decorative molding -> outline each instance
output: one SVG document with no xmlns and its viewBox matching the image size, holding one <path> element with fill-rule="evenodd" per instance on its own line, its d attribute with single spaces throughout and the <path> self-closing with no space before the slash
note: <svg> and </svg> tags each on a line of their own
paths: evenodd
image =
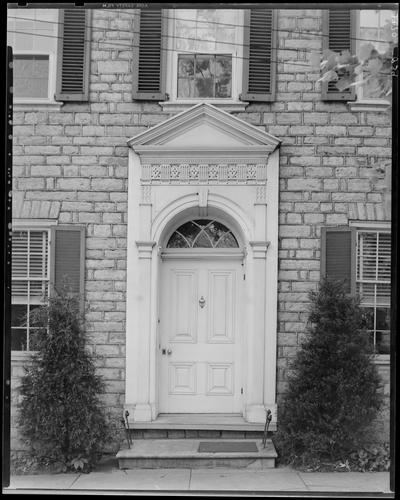
<svg viewBox="0 0 400 500">
<path fill-rule="evenodd" d="M 187 109 L 192 107 L 198 103 L 194 101 L 190 102 L 174 101 L 163 101 L 158 103 L 162 107 L 163 111 L 170 112 L 180 112 Z M 243 112 L 249 103 L 242 101 L 231 101 L 229 102 L 213 102 L 212 105 L 218 108 L 222 109 L 227 112 Z"/>
<path fill-rule="evenodd" d="M 267 153 L 275 150 L 281 142 L 281 140 L 255 126 L 248 123 L 233 115 L 206 102 L 200 102 L 192 107 L 181 112 L 175 115 L 128 140 L 128 144 L 137 154 L 142 154 L 152 150 L 165 147 L 172 138 L 176 137 L 201 124 L 207 123 L 211 127 L 221 130 L 226 134 L 233 138 L 237 139 L 238 143 L 243 145 L 249 151 L 255 151 L 259 148 Z"/>
<path fill-rule="evenodd" d="M 141 174 L 141 185 L 148 185 L 171 184 L 265 184 L 267 179 L 267 169 L 266 158 L 263 162 L 247 164 L 228 158 L 223 162 L 213 163 L 206 163 L 198 159 L 191 159 L 181 163 L 173 162 L 169 163 L 165 162 L 161 163 L 146 163 L 142 165 Z"/>
<path fill-rule="evenodd" d="M 235 260 L 244 259 L 245 255 L 245 249 L 241 248 L 219 248 L 215 249 L 207 248 L 199 248 L 181 249 L 170 248 L 161 250 L 161 257 L 163 260 L 172 259 L 187 259 L 208 260 L 211 258 L 214 260 L 228 260 L 232 259 Z"/>
<path fill-rule="evenodd" d="M 199 214 L 202 218 L 207 216 L 208 196 L 208 189 L 204 187 L 200 187 L 199 190 L 198 194 L 199 198 Z"/>
<path fill-rule="evenodd" d="M 149 185 L 142 185 L 141 188 L 141 204 L 144 205 L 151 205 L 151 186 Z"/>
<path fill-rule="evenodd" d="M 156 243 L 155 241 L 135 241 L 139 254 L 139 259 L 151 259 L 152 257 L 152 250 Z"/>
<path fill-rule="evenodd" d="M 270 243 L 269 241 L 249 241 L 250 246 L 252 247 L 254 260 L 255 259 L 265 259 L 266 257 L 267 251 L 269 247 Z"/>
<path fill-rule="evenodd" d="M 265 184 L 263 185 L 261 185 L 257 186 L 256 191 L 256 199 L 255 204 L 260 204 L 265 205 L 267 202 L 267 188 Z"/>
</svg>

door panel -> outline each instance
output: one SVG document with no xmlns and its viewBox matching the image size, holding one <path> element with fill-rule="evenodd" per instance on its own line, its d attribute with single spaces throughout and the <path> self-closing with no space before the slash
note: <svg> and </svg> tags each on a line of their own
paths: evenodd
<svg viewBox="0 0 400 500">
<path fill-rule="evenodd" d="M 170 300 L 170 308 L 166 313 L 171 315 L 169 321 L 170 326 L 169 333 L 169 338 L 170 342 L 196 342 L 197 336 L 197 312 L 196 301 L 198 285 L 198 275 L 197 270 L 171 269 L 167 279 L 171 284 L 170 294 L 172 294 Z"/>
<path fill-rule="evenodd" d="M 165 260 L 162 265 L 159 334 L 159 411 L 169 413 L 218 413 L 241 412 L 241 363 L 240 326 L 237 321 L 241 316 L 238 308 L 240 304 L 240 287 L 242 283 L 242 270 L 240 261 L 174 260 Z"/>
<path fill-rule="evenodd" d="M 233 337 L 235 329 L 234 320 L 234 285 L 235 275 L 230 271 L 210 271 L 208 276 L 209 292 L 209 308 L 207 309 L 208 317 L 208 341 L 213 343 L 226 342 L 233 342 Z"/>
</svg>

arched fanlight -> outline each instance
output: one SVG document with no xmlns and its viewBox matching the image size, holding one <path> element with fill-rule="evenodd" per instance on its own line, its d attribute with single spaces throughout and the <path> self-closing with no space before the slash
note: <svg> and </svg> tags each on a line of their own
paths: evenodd
<svg viewBox="0 0 400 500">
<path fill-rule="evenodd" d="M 218 221 L 206 219 L 197 219 L 185 223 L 178 228 L 171 236 L 167 244 L 167 248 L 239 248 L 237 240 L 230 229 Z"/>
</svg>

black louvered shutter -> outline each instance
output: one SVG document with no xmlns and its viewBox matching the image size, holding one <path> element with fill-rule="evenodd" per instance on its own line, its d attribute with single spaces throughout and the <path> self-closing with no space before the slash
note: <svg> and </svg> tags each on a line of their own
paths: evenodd
<svg viewBox="0 0 400 500">
<path fill-rule="evenodd" d="M 277 37 L 276 28 L 276 11 L 272 9 L 249 9 L 245 11 L 243 61 L 243 89 L 240 99 L 248 101 L 271 101 L 275 99 L 276 53 L 276 41 Z"/>
<path fill-rule="evenodd" d="M 324 227 L 321 231 L 321 276 L 326 278 L 330 281 L 344 281 L 347 287 L 347 293 L 355 293 L 356 256 L 356 252 L 355 229 L 347 227 Z"/>
<path fill-rule="evenodd" d="M 58 61 L 56 99 L 63 101 L 87 101 L 89 94 L 90 45 L 90 10 L 82 9 L 65 9 L 60 11 L 60 26 L 58 52 Z"/>
<path fill-rule="evenodd" d="M 135 28 L 133 63 L 133 99 L 140 100 L 163 100 L 166 98 L 165 93 L 165 64 L 166 50 L 164 50 L 164 44 L 166 32 L 166 20 L 162 9 L 139 9 L 135 17 L 135 24 L 139 29 Z"/>
<path fill-rule="evenodd" d="M 51 272 L 50 276 L 51 284 L 51 289 L 59 290 L 64 281 L 71 288 L 71 292 L 80 295 L 82 304 L 83 304 L 84 286 L 84 270 L 85 248 L 85 226 L 53 226 L 51 232 L 51 253 L 50 257 L 51 267 Z"/>
<path fill-rule="evenodd" d="M 346 50 L 355 55 L 356 46 L 355 39 L 355 11 L 348 9 L 333 9 L 323 11 L 323 50 L 329 49 L 335 52 L 340 53 Z M 322 82 L 322 96 L 323 100 L 335 100 L 339 101 L 346 100 L 355 100 L 356 95 L 354 87 L 340 91 L 336 87 L 335 82 Z"/>
</svg>

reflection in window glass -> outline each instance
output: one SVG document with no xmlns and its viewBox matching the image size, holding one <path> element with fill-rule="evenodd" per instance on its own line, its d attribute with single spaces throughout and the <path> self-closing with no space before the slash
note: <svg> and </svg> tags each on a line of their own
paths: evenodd
<svg viewBox="0 0 400 500">
<path fill-rule="evenodd" d="M 200 54 L 186 55 L 180 54 L 178 57 L 178 97 L 184 98 L 203 97 L 228 98 L 231 97 L 232 68 L 232 57 L 229 55 L 220 55 Z"/>
</svg>

